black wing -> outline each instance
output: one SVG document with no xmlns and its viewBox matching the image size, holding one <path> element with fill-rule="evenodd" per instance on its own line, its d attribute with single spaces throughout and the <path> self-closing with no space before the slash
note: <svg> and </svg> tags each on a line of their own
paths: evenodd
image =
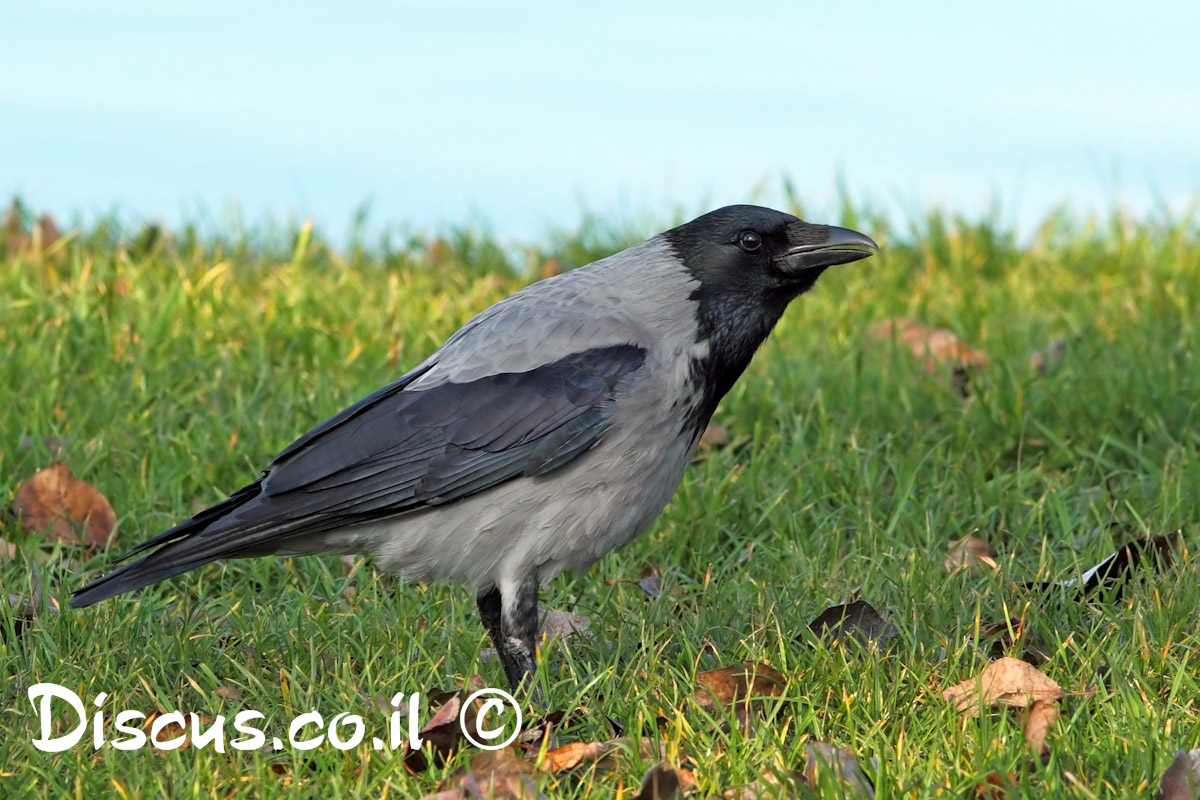
<svg viewBox="0 0 1200 800">
<path fill-rule="evenodd" d="M 526 372 L 496 374 L 465 383 L 446 383 L 427 389 L 406 389 L 417 376 L 410 374 L 314 428 L 280 453 L 258 480 L 221 503 L 137 546 L 122 558 L 159 546 L 153 553 L 102 578 L 75 593 L 71 604 L 78 607 L 165 579 L 220 558 L 267 555 L 310 535 L 457 501 L 518 477 L 543 475 L 566 464 L 596 444 L 609 424 L 605 401 L 644 364 L 645 349 L 632 345 L 617 345 L 580 352 Z"/>
</svg>

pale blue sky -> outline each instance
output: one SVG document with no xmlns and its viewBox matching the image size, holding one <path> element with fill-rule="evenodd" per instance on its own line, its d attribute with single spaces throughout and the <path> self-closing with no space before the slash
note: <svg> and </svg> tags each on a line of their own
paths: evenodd
<svg viewBox="0 0 1200 800">
<path fill-rule="evenodd" d="M 779 177 L 789 175 L 813 209 L 831 209 L 839 173 L 855 195 L 904 213 L 935 204 L 976 214 L 996 196 L 1008 218 L 1029 223 L 1061 200 L 1080 210 L 1109 207 L 1119 197 L 1136 213 L 1165 202 L 1181 209 L 1200 189 L 1200 2 L 1173 2 L 836 4 L 832 3 L 285 3 L 44 0 L 5 6 L 0 18 L 0 190 L 64 218 L 119 209 L 132 221 L 220 211 L 236 200 L 248 221 L 309 215 L 335 233 L 343 231 L 356 207 L 369 199 L 374 223 L 426 227 L 480 216 L 504 239 L 529 239 L 579 218 L 581 206 L 616 215 L 697 211 L 733 202 L 778 199 Z"/>
</svg>

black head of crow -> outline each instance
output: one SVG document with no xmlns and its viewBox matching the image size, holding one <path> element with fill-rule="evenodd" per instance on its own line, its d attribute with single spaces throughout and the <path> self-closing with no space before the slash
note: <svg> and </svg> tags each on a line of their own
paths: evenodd
<svg viewBox="0 0 1200 800">
<path fill-rule="evenodd" d="M 793 299 L 809 289 L 827 267 L 866 258 L 878 249 L 870 238 L 850 230 L 804 222 L 788 214 L 749 205 L 721 208 L 598 262 L 534 284 L 476 315 L 412 371 L 306 432 L 276 456 L 257 479 L 224 501 L 140 544 L 124 557 L 143 555 L 75 592 L 71 605 L 80 607 L 166 579 L 216 560 L 267 555 L 289 556 L 329 552 L 373 554 L 380 566 L 415 580 L 458 580 L 474 589 L 479 610 L 514 689 L 535 670 L 538 584 L 564 569 L 583 569 L 645 531 L 672 497 L 710 415 Z"/>
<path fill-rule="evenodd" d="M 856 231 L 833 226 L 806 223 L 793 216 L 767 208 L 740 205 L 721 208 L 663 234 L 699 282 L 691 296 L 695 302 L 699 337 L 712 343 L 710 356 L 699 364 L 708 401 L 702 407 L 704 424 L 744 369 L 793 299 L 809 290 L 828 267 L 867 258 L 878 249 L 872 239 Z"/>
</svg>

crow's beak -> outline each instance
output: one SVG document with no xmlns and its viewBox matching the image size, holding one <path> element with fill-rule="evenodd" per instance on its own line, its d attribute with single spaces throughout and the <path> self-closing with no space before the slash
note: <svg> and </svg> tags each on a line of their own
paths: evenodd
<svg viewBox="0 0 1200 800">
<path fill-rule="evenodd" d="M 800 222 L 789 231 L 789 240 L 792 245 L 781 260 L 788 262 L 788 269 L 796 271 L 827 267 L 856 261 L 867 258 L 879 251 L 878 245 L 868 236 L 850 229 L 833 226 L 816 225 Z"/>
</svg>

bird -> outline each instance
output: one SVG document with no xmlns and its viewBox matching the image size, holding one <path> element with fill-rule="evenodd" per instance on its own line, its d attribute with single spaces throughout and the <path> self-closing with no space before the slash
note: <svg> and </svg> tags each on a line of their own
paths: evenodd
<svg viewBox="0 0 1200 800">
<path fill-rule="evenodd" d="M 806 222 L 790 214 L 754 205 L 732 205 L 712 211 L 605 258 L 529 285 L 477 314 L 409 372 L 317 425 L 280 451 L 253 482 L 118 557 L 127 563 L 73 592 L 70 605 L 79 608 L 162 581 L 218 560 L 274 555 L 288 557 L 323 553 L 370 554 L 379 567 L 414 582 L 449 581 L 472 588 L 478 612 L 513 691 L 531 683 L 536 670 L 539 586 L 559 572 L 584 570 L 649 529 L 675 492 L 718 403 L 740 377 L 791 301 L 808 291 L 827 268 L 869 257 L 880 250 L 870 236 L 845 228 Z"/>
</svg>

